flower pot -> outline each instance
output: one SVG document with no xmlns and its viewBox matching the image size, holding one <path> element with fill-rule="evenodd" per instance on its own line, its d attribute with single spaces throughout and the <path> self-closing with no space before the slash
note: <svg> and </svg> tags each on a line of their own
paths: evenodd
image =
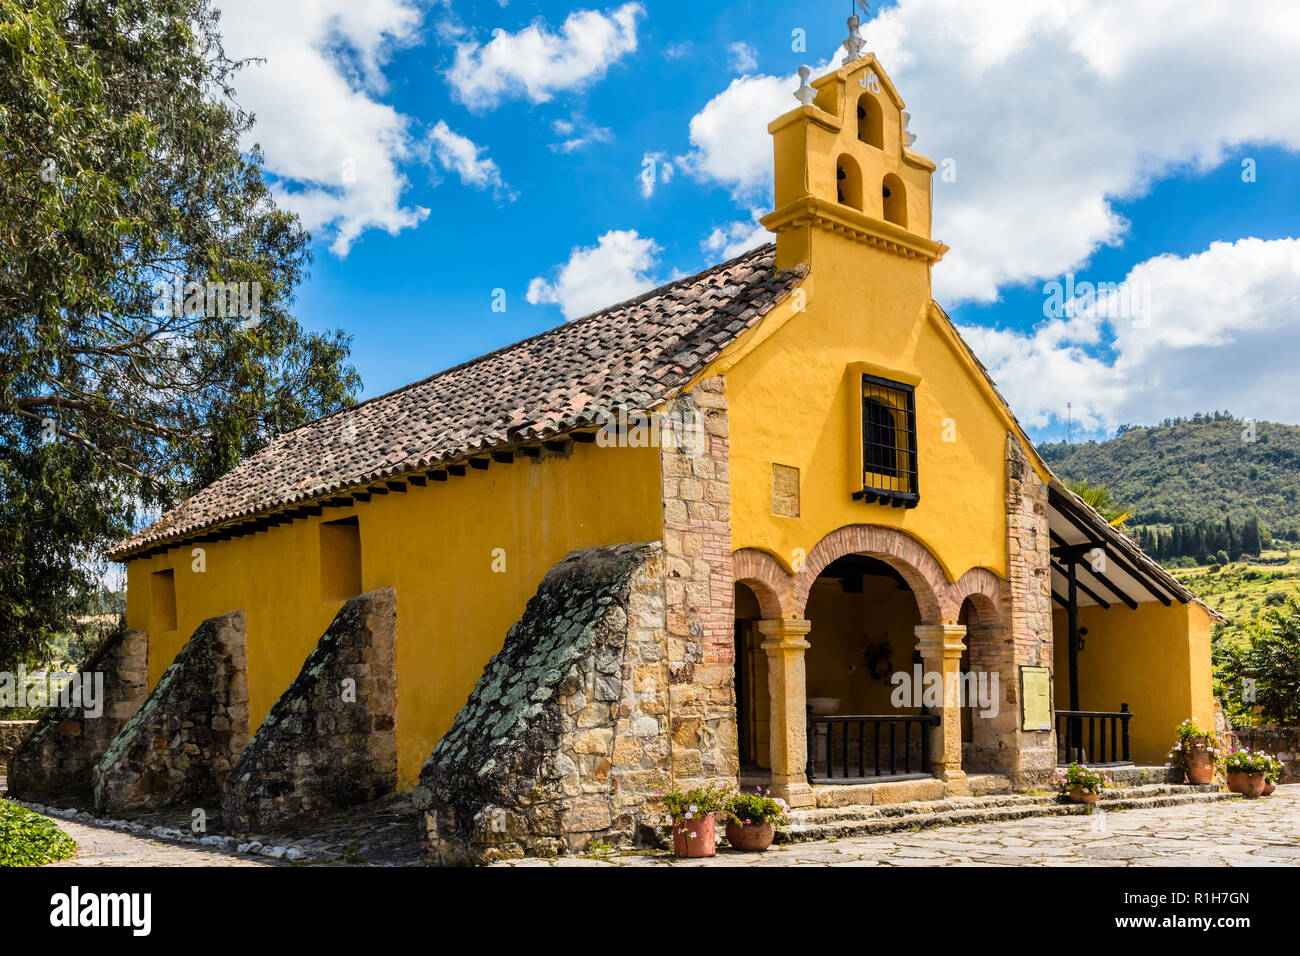
<svg viewBox="0 0 1300 956">
<path fill-rule="evenodd" d="M 1261 795 L 1266 796 L 1272 794 L 1276 788 L 1276 782 L 1266 780 Z"/>
<path fill-rule="evenodd" d="M 711 813 L 694 819 L 673 821 L 673 848 L 676 856 L 686 858 L 713 857 L 716 851 L 714 818 Z"/>
<path fill-rule="evenodd" d="M 1245 772 L 1238 771 L 1227 774 L 1227 784 L 1230 791 L 1248 798 L 1258 797 L 1264 792 L 1265 784 L 1265 779 L 1262 773 L 1249 774 Z"/>
<path fill-rule="evenodd" d="M 1092 804 L 1098 803 L 1099 798 L 1099 793 L 1095 792 L 1085 792 L 1081 788 L 1072 788 L 1068 793 L 1069 798 L 1073 803 Z"/>
<path fill-rule="evenodd" d="M 746 852 L 760 852 L 766 850 L 771 844 L 774 838 L 775 828 L 772 823 L 761 823 L 739 824 L 732 822 L 728 822 L 725 829 L 727 840 L 733 848 Z"/>
<path fill-rule="evenodd" d="M 1214 761 L 1212 756 L 1204 746 L 1193 746 L 1188 748 L 1186 760 L 1187 764 L 1186 771 L 1187 783 L 1195 785 L 1202 785 L 1209 784 L 1213 781 Z"/>
</svg>

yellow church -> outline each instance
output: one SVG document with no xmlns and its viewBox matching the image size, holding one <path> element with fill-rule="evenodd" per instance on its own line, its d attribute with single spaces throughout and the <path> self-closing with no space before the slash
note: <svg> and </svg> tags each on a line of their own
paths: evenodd
<svg viewBox="0 0 1300 956">
<path fill-rule="evenodd" d="M 795 108 L 773 120 L 775 209 L 762 220 L 774 243 L 288 432 L 111 553 L 128 568 L 128 628 L 145 636 L 150 700 L 189 644 L 212 618 L 235 622 L 240 646 L 226 678 L 247 721 L 247 742 L 237 734 L 223 771 L 310 699 L 301 682 L 328 667 L 346 609 L 364 601 L 371 635 L 391 629 L 388 657 L 362 640 L 361 674 L 391 668 L 387 718 L 364 725 L 391 738 L 388 788 L 416 793 L 433 845 L 506 840 L 528 852 L 576 846 L 576 836 L 634 832 L 655 783 L 711 780 L 768 786 L 797 809 L 872 797 L 883 786 L 911 799 L 1032 787 L 1071 758 L 1095 764 L 1161 764 L 1177 724 L 1190 716 L 1211 727 L 1210 610 L 1056 479 L 931 292 L 931 275 L 947 248 L 931 234 L 933 161 L 912 149 L 903 100 L 876 57 L 852 47 L 845 65 L 811 82 L 805 67 Z"/>
</svg>

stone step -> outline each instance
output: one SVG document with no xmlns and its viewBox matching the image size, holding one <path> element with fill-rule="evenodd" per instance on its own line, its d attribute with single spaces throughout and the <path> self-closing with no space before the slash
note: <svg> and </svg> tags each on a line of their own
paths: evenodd
<svg viewBox="0 0 1300 956">
<path fill-rule="evenodd" d="M 967 823 L 997 822 L 1049 815 L 1081 815 L 1090 812 L 1086 805 L 1062 802 L 1053 794 L 1026 794 L 997 797 L 948 799 L 927 804 L 840 808 L 835 811 L 797 811 L 791 814 L 792 822 L 776 832 L 777 843 L 802 842 L 878 834 Z M 1237 794 L 1217 791 L 1213 786 L 1197 787 L 1161 784 L 1104 792 L 1098 806 L 1109 812 L 1200 803 L 1239 798 Z"/>
</svg>

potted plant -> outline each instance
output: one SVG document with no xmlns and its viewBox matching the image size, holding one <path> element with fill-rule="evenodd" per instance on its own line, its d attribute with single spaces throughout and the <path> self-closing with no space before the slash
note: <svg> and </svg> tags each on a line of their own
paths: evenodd
<svg viewBox="0 0 1300 956">
<path fill-rule="evenodd" d="M 717 782 L 683 791 L 675 787 L 656 786 L 655 794 L 660 797 L 672 821 L 673 854 L 682 858 L 713 857 L 716 851 L 715 826 L 714 814 L 722 809 L 730 792 L 726 786 Z"/>
<path fill-rule="evenodd" d="M 1180 724 L 1177 729 L 1178 740 L 1167 755 L 1167 767 L 1177 767 L 1183 771 L 1189 784 L 1199 785 L 1212 783 L 1216 763 L 1222 752 L 1222 746 L 1213 732 L 1201 729 L 1193 717 Z"/>
<path fill-rule="evenodd" d="M 1107 771 L 1089 768 L 1072 762 L 1069 767 L 1063 770 L 1059 769 L 1051 776 L 1050 781 L 1062 796 L 1068 797 L 1073 803 L 1094 804 L 1098 802 L 1101 791 L 1113 783 Z"/>
<path fill-rule="evenodd" d="M 1265 774 L 1265 784 L 1261 795 L 1266 796 L 1273 793 L 1282 776 L 1284 768 L 1282 762 L 1275 757 L 1271 756 L 1267 758 L 1269 766 Z"/>
<path fill-rule="evenodd" d="M 1223 765 L 1229 790 L 1250 799 L 1262 795 L 1265 785 L 1265 775 L 1270 769 L 1270 757 L 1262 752 L 1245 750 L 1228 750 L 1223 758 Z"/>
<path fill-rule="evenodd" d="M 723 810 L 726 821 L 725 833 L 728 841 L 735 849 L 747 852 L 760 852 L 766 850 L 773 841 L 776 824 L 788 821 L 787 806 L 783 800 L 764 795 L 760 786 L 755 794 L 737 793 L 728 798 Z"/>
</svg>

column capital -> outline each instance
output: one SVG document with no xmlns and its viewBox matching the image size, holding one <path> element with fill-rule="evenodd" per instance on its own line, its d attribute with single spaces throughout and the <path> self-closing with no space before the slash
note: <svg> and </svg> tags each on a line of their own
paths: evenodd
<svg viewBox="0 0 1300 956">
<path fill-rule="evenodd" d="M 811 628 L 811 621 L 804 619 L 791 618 L 787 619 L 764 619 L 757 622 L 758 629 L 765 639 L 760 646 L 765 650 L 778 649 L 805 649 L 811 646 L 804 638 Z"/>
<path fill-rule="evenodd" d="M 966 626 L 957 624 L 935 624 L 931 625 L 918 625 L 913 628 L 917 641 L 917 648 L 922 657 L 942 656 L 947 657 L 959 657 L 965 649 L 964 638 L 966 634 Z"/>
</svg>

